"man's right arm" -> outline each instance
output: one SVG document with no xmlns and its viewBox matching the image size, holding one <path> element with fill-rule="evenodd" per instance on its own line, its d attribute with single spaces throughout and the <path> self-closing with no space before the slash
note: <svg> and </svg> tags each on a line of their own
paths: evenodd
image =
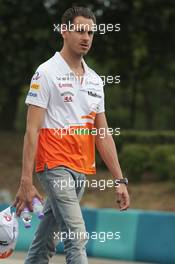
<svg viewBox="0 0 175 264">
<path fill-rule="evenodd" d="M 38 139 L 39 131 L 42 126 L 46 109 L 37 106 L 31 105 L 30 104 L 28 108 L 27 119 L 26 130 L 24 138 L 23 152 L 22 167 L 22 171 L 19 189 L 18 190 L 15 201 L 13 205 L 14 206 L 16 207 L 16 212 L 18 216 L 20 215 L 25 206 L 27 206 L 31 211 L 32 209 L 32 198 L 34 197 L 38 197 L 41 201 L 42 199 L 40 195 L 33 184 L 33 173 L 35 158 L 36 150 Z"/>
</svg>

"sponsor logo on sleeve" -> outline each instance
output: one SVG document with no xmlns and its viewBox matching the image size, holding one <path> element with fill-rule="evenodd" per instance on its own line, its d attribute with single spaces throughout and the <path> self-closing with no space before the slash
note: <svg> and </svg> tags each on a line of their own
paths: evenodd
<svg viewBox="0 0 175 264">
<path fill-rule="evenodd" d="M 38 80 L 41 76 L 39 72 L 36 72 L 33 77 L 32 80 Z"/>
<path fill-rule="evenodd" d="M 29 90 L 28 95 L 28 96 L 33 97 L 37 97 L 37 93 L 31 92 Z"/>
<path fill-rule="evenodd" d="M 40 84 L 36 83 L 32 83 L 31 88 L 36 90 L 40 89 Z"/>
<path fill-rule="evenodd" d="M 90 110 L 94 112 L 98 112 L 99 108 L 100 108 L 99 104 L 92 103 L 90 106 Z"/>
</svg>

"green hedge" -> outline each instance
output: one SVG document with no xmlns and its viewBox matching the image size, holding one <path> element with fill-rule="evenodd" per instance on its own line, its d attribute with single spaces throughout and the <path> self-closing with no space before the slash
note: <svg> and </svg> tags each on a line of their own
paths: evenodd
<svg viewBox="0 0 175 264">
<path fill-rule="evenodd" d="M 157 175 L 157 178 L 160 180 L 165 180 L 171 177 L 171 171 L 169 166 L 170 166 L 171 161 L 172 157 L 175 153 L 175 146 L 171 145 L 163 145 L 159 146 L 155 146 L 152 150 L 151 160 L 152 164 L 152 169 L 155 175 Z"/>
<path fill-rule="evenodd" d="M 165 180 L 170 179 L 175 182 L 175 131 L 134 131 L 130 130 L 124 131 L 121 130 L 121 135 L 113 137 L 116 145 L 119 157 L 120 162 L 122 167 L 122 171 L 129 177 L 130 181 L 135 182 L 141 181 L 144 178 L 149 177 L 149 180 Z M 104 164 L 97 154 L 97 167 L 101 169 L 105 168 Z"/>
<path fill-rule="evenodd" d="M 149 169 L 151 165 L 150 163 L 151 159 L 151 154 L 150 150 L 148 146 L 132 144 L 133 145 L 128 145 L 124 146 L 120 155 L 120 161 L 122 169 L 125 175 L 133 182 L 137 182 L 141 180 L 143 173 Z"/>
<path fill-rule="evenodd" d="M 173 154 L 169 156 L 167 161 L 169 170 L 169 173 L 170 179 L 174 181 L 175 183 L 175 151 L 174 154 Z"/>
<path fill-rule="evenodd" d="M 154 145 L 171 144 L 175 144 L 175 131 L 140 131 L 126 130 L 122 131 L 121 129 L 121 134 L 118 136 L 114 136 L 114 140 L 116 144 L 118 151 L 121 151 L 122 147 L 127 144 L 138 144 Z"/>
<path fill-rule="evenodd" d="M 153 176 L 152 179 L 155 180 L 164 180 L 171 179 L 175 180 L 175 145 L 162 145 L 148 146 L 140 144 L 129 144 L 124 146 L 119 156 L 122 169 L 124 173 L 132 182 L 136 182 L 140 181 L 145 173 L 148 173 Z"/>
</svg>

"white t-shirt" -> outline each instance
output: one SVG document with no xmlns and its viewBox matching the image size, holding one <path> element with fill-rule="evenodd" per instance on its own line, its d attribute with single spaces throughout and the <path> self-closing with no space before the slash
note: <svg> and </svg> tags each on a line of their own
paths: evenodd
<svg viewBox="0 0 175 264">
<path fill-rule="evenodd" d="M 46 109 L 46 112 L 44 120 L 39 136 L 36 158 L 36 172 L 44 170 L 45 163 L 50 168 L 52 168 L 63 165 L 82 173 L 91 174 L 95 173 L 95 142 L 94 123 L 96 114 L 104 112 L 104 95 L 102 78 L 88 67 L 83 59 L 82 62 L 85 72 L 82 81 L 78 80 L 75 75 L 58 51 L 54 56 L 39 66 L 31 81 L 30 89 L 25 102 L 28 104 L 39 106 Z"/>
</svg>

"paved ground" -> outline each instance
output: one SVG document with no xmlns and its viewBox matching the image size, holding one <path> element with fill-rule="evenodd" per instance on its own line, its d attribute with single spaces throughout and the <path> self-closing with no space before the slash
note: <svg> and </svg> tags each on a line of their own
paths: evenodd
<svg viewBox="0 0 175 264">
<path fill-rule="evenodd" d="M 26 254 L 21 252 L 14 252 L 14 254 L 10 257 L 7 259 L 2 259 L 0 260 L 0 264 L 22 264 L 24 263 L 24 259 Z M 119 261 L 115 261 L 104 259 L 95 259 L 89 258 L 89 264 L 134 264 L 134 263 L 139 264 L 143 264 L 145 263 L 131 262 Z M 65 260 L 63 256 L 54 256 L 52 259 L 49 264 L 65 264 Z"/>
</svg>

